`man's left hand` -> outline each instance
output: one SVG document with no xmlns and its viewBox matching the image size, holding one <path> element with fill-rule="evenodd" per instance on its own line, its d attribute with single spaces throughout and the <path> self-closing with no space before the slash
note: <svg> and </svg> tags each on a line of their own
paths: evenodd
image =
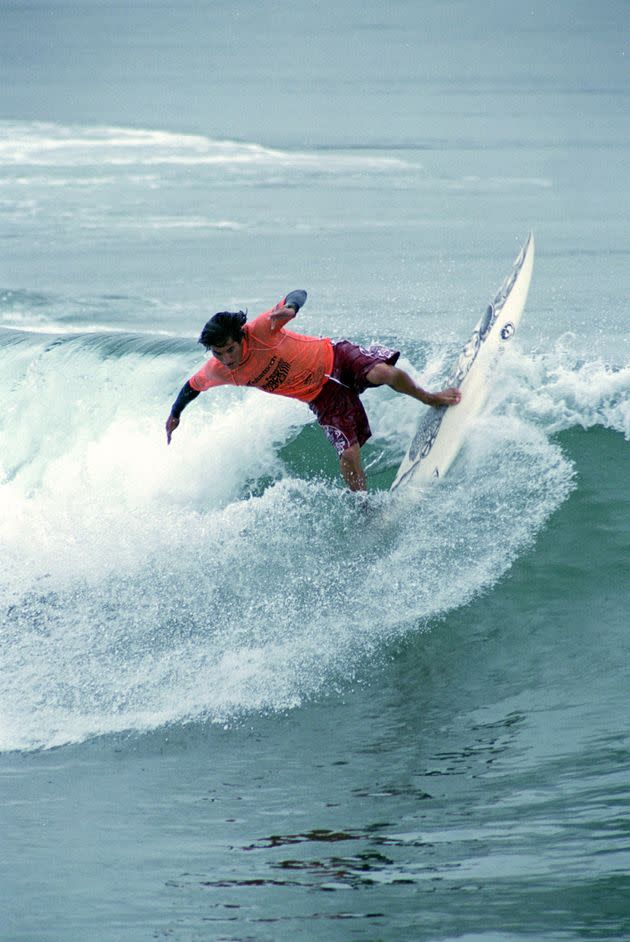
<svg viewBox="0 0 630 942">
<path fill-rule="evenodd" d="M 166 427 L 167 443 L 170 445 L 173 432 L 179 425 L 180 419 L 176 417 L 171 413 L 168 418 L 166 424 L 165 429 Z"/>
</svg>

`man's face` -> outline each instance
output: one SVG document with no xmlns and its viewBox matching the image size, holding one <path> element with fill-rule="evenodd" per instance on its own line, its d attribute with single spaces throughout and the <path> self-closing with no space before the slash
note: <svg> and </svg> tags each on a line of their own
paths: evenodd
<svg viewBox="0 0 630 942">
<path fill-rule="evenodd" d="M 234 369 L 241 363 L 243 356 L 243 342 L 233 340 L 229 340 L 224 346 L 212 346 L 211 351 L 214 357 L 218 359 L 221 363 L 229 369 Z"/>
</svg>

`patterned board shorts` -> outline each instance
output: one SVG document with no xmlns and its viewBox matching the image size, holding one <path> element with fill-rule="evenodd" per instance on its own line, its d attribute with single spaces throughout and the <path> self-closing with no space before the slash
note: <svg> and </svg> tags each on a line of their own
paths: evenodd
<svg viewBox="0 0 630 942">
<path fill-rule="evenodd" d="M 368 349 L 343 340 L 333 344 L 334 356 L 332 372 L 318 395 L 309 405 L 329 440 L 339 455 L 354 444 L 361 446 L 372 436 L 366 412 L 358 396 L 368 388 L 375 388 L 375 384 L 366 381 L 366 374 L 378 363 L 395 364 L 401 353 L 379 345 L 371 345 Z"/>
</svg>

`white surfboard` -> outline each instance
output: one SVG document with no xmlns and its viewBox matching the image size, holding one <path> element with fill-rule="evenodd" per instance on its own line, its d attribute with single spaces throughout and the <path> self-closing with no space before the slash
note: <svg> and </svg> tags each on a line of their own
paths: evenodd
<svg viewBox="0 0 630 942">
<path fill-rule="evenodd" d="M 531 233 L 515 261 L 512 271 L 479 321 L 455 364 L 445 385 L 459 387 L 462 394 L 461 403 L 450 407 L 432 407 L 422 416 L 406 456 L 402 462 L 392 486 L 392 490 L 404 485 L 419 486 L 443 478 L 459 451 L 471 421 L 481 410 L 486 402 L 492 384 L 492 368 L 501 351 L 511 340 L 519 324 L 526 300 L 532 274 L 534 255 L 534 239 Z"/>
</svg>

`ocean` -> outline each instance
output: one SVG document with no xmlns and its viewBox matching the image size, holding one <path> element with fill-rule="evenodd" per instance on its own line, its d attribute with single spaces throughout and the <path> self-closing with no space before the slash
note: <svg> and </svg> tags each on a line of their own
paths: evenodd
<svg viewBox="0 0 630 942">
<path fill-rule="evenodd" d="M 155 0 L 3 0 L 0 9 L 0 936 L 1 942 L 293 942 L 502 942 L 630 939 L 630 485 L 629 6 L 624 0 L 501 3 L 490 0 L 321 0 L 186 0 L 174 6 Z M 254 317 L 296 287 L 310 292 L 295 329 L 400 349 L 401 364 L 427 388 L 440 388 L 459 349 L 503 280 L 530 229 L 538 250 L 522 326 L 497 367 L 492 393 L 447 478 L 419 495 L 388 491 L 424 407 L 385 388 L 364 394 L 374 435 L 363 451 L 371 488 L 366 503 L 343 489 L 335 455 L 303 403 L 224 386 L 190 404 L 168 448 L 163 427 L 178 389 L 205 361 L 198 332 L 214 311 L 244 308 Z"/>
</svg>

